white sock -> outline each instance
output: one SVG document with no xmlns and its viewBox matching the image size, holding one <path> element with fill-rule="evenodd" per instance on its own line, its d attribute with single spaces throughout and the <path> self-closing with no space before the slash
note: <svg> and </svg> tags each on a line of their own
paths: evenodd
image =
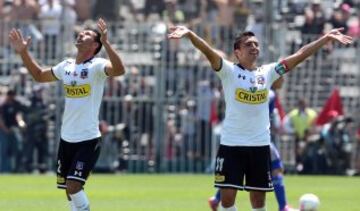
<svg viewBox="0 0 360 211">
<path fill-rule="evenodd" d="M 69 203 L 70 211 L 77 211 L 77 210 L 74 203 L 72 203 L 74 202 L 70 200 Z"/>
<path fill-rule="evenodd" d="M 265 206 L 261 208 L 253 208 L 252 211 L 266 211 L 266 207 Z"/>
<path fill-rule="evenodd" d="M 70 194 L 71 199 L 75 206 L 77 211 L 88 211 L 90 210 L 89 205 L 89 201 L 84 191 L 82 190 L 74 194 Z"/>
<path fill-rule="evenodd" d="M 220 211 L 237 211 L 237 209 L 234 204 L 232 207 L 224 208 L 220 203 Z"/>
</svg>

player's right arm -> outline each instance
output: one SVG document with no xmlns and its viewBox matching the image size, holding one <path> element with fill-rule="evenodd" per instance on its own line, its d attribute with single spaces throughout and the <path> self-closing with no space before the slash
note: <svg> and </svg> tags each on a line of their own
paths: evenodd
<svg viewBox="0 0 360 211">
<path fill-rule="evenodd" d="M 49 82 L 57 80 L 55 76 L 53 74 L 50 68 L 46 68 L 46 69 L 41 68 L 39 64 L 33 59 L 28 50 L 28 46 L 29 46 L 31 42 L 31 38 L 30 37 L 25 40 L 22 35 L 20 31 L 13 28 L 9 34 L 9 37 L 11 44 L 16 52 L 20 55 L 24 65 L 28 70 L 36 82 Z"/>
<path fill-rule="evenodd" d="M 216 71 L 219 71 L 221 67 L 222 63 L 222 58 L 216 50 L 211 47 L 210 46 L 206 41 L 201 38 L 192 31 L 186 27 L 184 26 L 175 26 L 169 28 L 170 32 L 168 35 L 169 40 L 170 39 L 180 39 L 184 37 L 187 37 L 197 49 L 199 49 L 206 57 L 210 63 L 212 68 Z"/>
</svg>

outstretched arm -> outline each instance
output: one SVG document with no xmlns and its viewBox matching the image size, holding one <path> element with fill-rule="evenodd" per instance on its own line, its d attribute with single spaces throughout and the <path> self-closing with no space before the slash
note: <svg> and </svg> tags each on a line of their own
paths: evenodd
<svg viewBox="0 0 360 211">
<path fill-rule="evenodd" d="M 184 26 L 176 26 L 168 28 L 170 29 L 170 33 L 168 34 L 168 38 L 171 39 L 179 39 L 185 37 L 187 37 L 197 49 L 199 49 L 207 58 L 211 65 L 214 70 L 218 71 L 221 67 L 221 57 L 217 52 L 216 50 L 211 47 L 210 47 L 208 43 L 186 27 Z"/>
<path fill-rule="evenodd" d="M 107 38 L 107 27 L 106 22 L 102 19 L 100 18 L 97 23 L 97 25 L 101 34 L 101 36 L 100 40 L 103 45 L 110 60 L 110 63 L 106 65 L 106 70 L 105 70 L 108 76 L 117 76 L 121 75 L 125 73 L 125 69 L 119 55 L 118 54 L 113 47 L 112 47 Z"/>
<path fill-rule="evenodd" d="M 41 68 L 37 62 L 33 59 L 28 50 L 28 46 L 29 46 L 31 42 L 31 38 L 29 36 L 26 40 L 24 39 L 20 30 L 14 29 L 12 29 L 9 34 L 10 43 L 18 54 L 20 55 L 24 65 L 28 70 L 36 82 L 48 82 L 57 80 L 53 73 L 52 73 L 50 68 L 45 69 Z"/>
<path fill-rule="evenodd" d="M 321 48 L 326 44 L 331 41 L 337 41 L 341 43 L 342 44 L 348 44 L 352 43 L 352 37 L 343 34 L 340 32 L 344 29 L 342 28 L 338 28 L 332 30 L 318 39 L 304 46 L 295 53 L 291 55 L 283 60 L 284 64 L 286 65 L 288 70 L 290 70 L 297 66 L 300 63 L 313 54 Z"/>
</svg>

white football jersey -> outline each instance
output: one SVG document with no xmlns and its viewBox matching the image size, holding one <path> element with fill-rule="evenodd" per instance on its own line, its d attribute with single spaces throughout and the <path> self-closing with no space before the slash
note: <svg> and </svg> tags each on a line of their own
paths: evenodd
<svg viewBox="0 0 360 211">
<path fill-rule="evenodd" d="M 269 100 L 269 91 L 273 82 L 280 77 L 281 71 L 284 66 L 280 63 L 272 63 L 267 65 L 259 66 L 256 70 L 250 71 L 243 68 L 239 65 L 235 64 L 223 59 L 221 69 L 215 73 L 221 78 L 226 106 L 225 117 L 223 124 L 221 135 L 221 144 L 231 146 L 258 146 L 269 145 L 270 139 Z"/>
<path fill-rule="evenodd" d="M 105 79 L 106 81 L 107 76 L 105 72 L 106 59 L 98 58 L 93 58 L 81 64 L 76 64 L 74 59 L 65 60 L 54 67 L 52 69 L 54 76 L 63 82 L 64 93 L 65 97 L 65 106 L 63 116 L 61 131 L 61 138 L 66 141 L 74 143 L 97 138 L 101 136 L 99 128 L 99 112 L 103 94 Z"/>
</svg>

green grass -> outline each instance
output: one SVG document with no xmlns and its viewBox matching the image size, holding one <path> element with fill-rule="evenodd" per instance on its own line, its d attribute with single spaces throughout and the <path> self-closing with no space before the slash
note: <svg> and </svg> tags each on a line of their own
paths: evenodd
<svg viewBox="0 0 360 211">
<path fill-rule="evenodd" d="M 123 175 L 102 175 L 96 174 L 91 176 L 85 188 L 90 200 L 92 211 L 112 211 L 116 210 L 129 211 L 208 211 L 207 198 L 214 193 L 212 175 L 131 175 L 127 174 Z M 0 175 L 0 211 L 7 211 L 17 210 L 25 211 L 32 211 L 69 210 L 67 204 L 64 191 L 55 189 L 55 176 L 47 175 Z M 355 177 L 295 176 L 286 176 L 285 181 L 287 189 L 288 200 L 292 205 L 297 206 L 299 197 L 304 193 L 310 192 L 315 194 L 320 197 L 322 211 L 360 211 L 360 179 Z M 237 198 L 237 204 L 238 210 L 250 210 L 248 195 L 246 192 L 239 192 Z M 267 195 L 267 207 L 269 211 L 277 211 L 277 204 L 273 192 Z"/>
</svg>

